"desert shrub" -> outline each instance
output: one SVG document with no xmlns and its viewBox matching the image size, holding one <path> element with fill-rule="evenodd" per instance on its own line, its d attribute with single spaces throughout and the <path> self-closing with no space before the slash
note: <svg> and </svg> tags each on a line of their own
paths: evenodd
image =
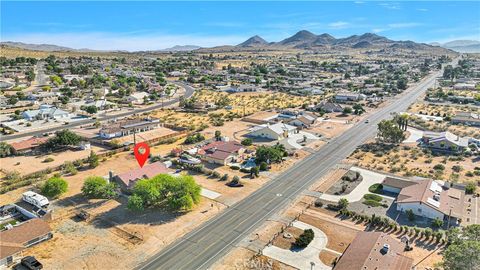
<svg viewBox="0 0 480 270">
<path fill-rule="evenodd" d="M 242 139 L 241 144 L 245 146 L 249 146 L 252 145 L 253 141 L 251 140 L 253 139 L 247 138 L 243 140 Z"/>
<path fill-rule="evenodd" d="M 310 242 L 314 239 L 314 231 L 311 229 L 305 229 L 303 233 L 297 238 L 294 244 L 296 247 L 303 248 L 307 247 Z"/>
<path fill-rule="evenodd" d="M 265 171 L 268 170 L 268 164 L 265 162 L 261 162 L 260 165 L 260 169 L 261 171 Z"/>
<path fill-rule="evenodd" d="M 227 181 L 229 177 L 229 175 L 228 174 L 224 174 L 220 179 L 220 181 Z"/>
<path fill-rule="evenodd" d="M 53 158 L 49 157 L 46 158 L 42 161 L 45 163 L 53 162 L 55 160 Z"/>
<path fill-rule="evenodd" d="M 374 184 L 369 187 L 369 192 L 374 193 L 376 193 L 381 194 L 383 190 L 383 185 L 378 183 Z"/>
<path fill-rule="evenodd" d="M 465 193 L 468 194 L 473 194 L 475 192 L 476 188 L 476 186 L 474 182 L 468 182 L 465 187 Z"/>
<path fill-rule="evenodd" d="M 374 194 L 366 194 L 362 197 L 366 200 L 371 200 L 375 201 L 380 202 L 382 201 L 382 197 L 378 195 Z"/>
<path fill-rule="evenodd" d="M 442 164 L 437 164 L 432 168 L 435 170 L 439 171 L 443 171 L 445 168 L 446 167 Z"/>
<path fill-rule="evenodd" d="M 443 220 L 441 220 L 437 217 L 438 218 L 433 219 L 431 223 L 431 226 L 434 228 L 439 228 L 443 226 Z"/>
<path fill-rule="evenodd" d="M 230 169 L 234 170 L 238 170 L 241 168 L 238 166 L 234 165 L 229 167 L 231 168 Z"/>
</svg>

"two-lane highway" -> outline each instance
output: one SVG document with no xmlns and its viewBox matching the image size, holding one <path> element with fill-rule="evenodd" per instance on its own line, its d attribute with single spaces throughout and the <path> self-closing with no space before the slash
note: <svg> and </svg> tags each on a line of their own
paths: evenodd
<svg viewBox="0 0 480 270">
<path fill-rule="evenodd" d="M 392 113 L 404 111 L 424 93 L 426 89 L 433 86 L 436 78 L 442 73 L 436 72 L 409 89 L 381 109 L 369 116 L 369 123 L 359 122 L 340 136 L 333 139 L 319 150 L 298 163 L 247 197 L 175 242 L 163 250 L 139 267 L 141 269 L 206 269 L 222 257 L 252 231 L 270 217 L 293 201 L 297 196 L 350 154 L 360 145 L 370 138 L 375 136 L 377 124 L 383 119 L 388 118 Z"/>
</svg>

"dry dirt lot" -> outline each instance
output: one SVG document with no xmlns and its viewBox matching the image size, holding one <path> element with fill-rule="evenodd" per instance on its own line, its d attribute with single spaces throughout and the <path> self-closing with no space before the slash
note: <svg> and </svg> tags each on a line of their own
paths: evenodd
<svg viewBox="0 0 480 270">
<path fill-rule="evenodd" d="M 63 164 L 68 161 L 72 162 L 73 161 L 86 158 L 89 156 L 91 151 L 92 151 L 98 154 L 103 153 L 107 151 L 107 149 L 101 148 L 96 146 L 92 146 L 91 150 L 69 150 L 57 152 L 36 156 L 12 156 L 4 158 L 1 158 L 0 162 L 1 164 L 1 170 L 6 171 L 16 171 L 23 175 L 32 173 L 50 168 L 54 168 Z M 48 158 L 53 158 L 53 161 L 49 162 L 44 161 Z"/>
<path fill-rule="evenodd" d="M 473 172 L 475 167 L 479 166 L 479 157 L 462 157 L 448 156 L 425 154 L 419 147 L 414 144 L 403 144 L 399 146 L 392 146 L 391 149 L 382 148 L 381 152 L 373 150 L 366 152 L 359 150 L 355 152 L 349 157 L 349 161 L 360 167 L 393 173 L 405 176 L 417 176 L 442 180 L 448 180 L 462 182 L 466 182 L 480 179 L 479 176 L 466 176 L 467 172 Z M 436 170 L 432 167 L 439 164 L 443 165 L 446 168 L 443 170 Z M 458 172 L 454 171 L 460 168 Z"/>
</svg>

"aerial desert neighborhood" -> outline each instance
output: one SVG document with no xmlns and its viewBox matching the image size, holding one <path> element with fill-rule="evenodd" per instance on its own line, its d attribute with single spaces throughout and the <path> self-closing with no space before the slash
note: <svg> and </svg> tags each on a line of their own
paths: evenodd
<svg viewBox="0 0 480 270">
<path fill-rule="evenodd" d="M 249 269 L 320 270 L 480 270 L 480 2 L 433 1 L 245 2 L 139 2 L 1 1 L 0 34 L 0 269 L 176 270 L 181 269 L 244 270 Z"/>
</svg>

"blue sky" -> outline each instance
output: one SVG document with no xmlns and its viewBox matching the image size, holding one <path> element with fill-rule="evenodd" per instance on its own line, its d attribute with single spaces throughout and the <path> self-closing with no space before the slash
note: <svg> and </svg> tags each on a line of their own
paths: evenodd
<svg viewBox="0 0 480 270">
<path fill-rule="evenodd" d="M 209 47 L 210 46 L 238 44 L 256 33 L 269 41 L 279 41 L 301 30 L 305 29 L 317 34 L 329 33 L 336 37 L 345 37 L 350 35 L 371 32 L 396 40 L 412 40 L 420 42 L 447 41 L 457 39 L 471 39 L 480 40 L 480 1 L 460 2 L 456 1 L 398 2 L 389 1 L 323 2 L 181 2 L 96 2 L 92 1 L 78 2 L 59 1 L 55 2 L 43 2 L 5 1 L 1 0 L 1 41 L 14 41 L 53 44 L 75 48 L 137 50 L 160 49 L 173 46 L 190 44 Z"/>
</svg>

